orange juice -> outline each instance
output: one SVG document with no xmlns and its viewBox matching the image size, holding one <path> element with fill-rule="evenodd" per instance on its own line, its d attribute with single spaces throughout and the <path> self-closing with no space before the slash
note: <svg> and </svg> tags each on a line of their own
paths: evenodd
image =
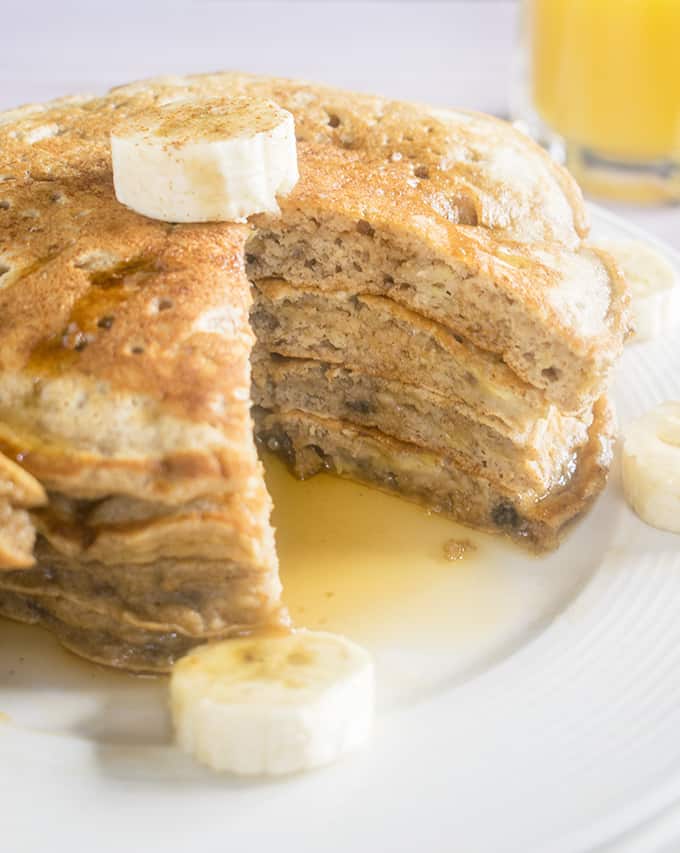
<svg viewBox="0 0 680 853">
<path fill-rule="evenodd" d="M 680 163 L 680 0 L 527 0 L 532 102 L 541 119 L 569 145 L 575 145 L 604 157 L 627 162 L 648 163 L 653 162 Z"/>
</svg>

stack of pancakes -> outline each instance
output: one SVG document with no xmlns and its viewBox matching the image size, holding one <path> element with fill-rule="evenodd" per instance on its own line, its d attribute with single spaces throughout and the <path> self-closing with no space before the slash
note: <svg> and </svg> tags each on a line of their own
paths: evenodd
<svg viewBox="0 0 680 853">
<path fill-rule="evenodd" d="M 0 572 L 0 611 L 15 618 L 43 623 L 55 630 L 66 645 L 93 659 L 133 669 L 162 669 L 196 643 L 278 620 L 280 588 L 267 493 L 252 436 L 249 356 L 254 342 L 248 323 L 251 295 L 242 262 L 246 226 L 202 226 L 177 228 L 142 218 L 116 203 L 109 176 L 79 164 L 57 176 L 50 159 L 27 148 L 34 161 L 13 160 L 32 175 L 8 176 L 2 185 L 2 262 L 8 268 L 0 280 L 0 449 L 46 488 L 48 502 L 30 513 L 37 536 L 32 569 L 6 562 Z M 59 120 L 74 119 L 74 106 L 68 105 Z M 82 151 L 89 161 L 104 144 Z"/>
<path fill-rule="evenodd" d="M 283 620 L 269 501 L 257 455 L 252 424 L 267 446 L 284 454 L 301 477 L 324 468 L 395 491 L 472 525 L 505 532 L 538 548 L 554 546 L 566 525 L 602 487 L 609 460 L 610 419 L 604 393 L 627 328 L 625 287 L 609 258 L 583 244 L 586 228 L 580 197 L 569 177 L 523 136 L 494 119 L 394 102 L 296 83 L 229 73 L 143 82 L 114 90 L 103 98 L 71 98 L 0 114 L 0 451 L 30 477 L 33 491 L 20 490 L 0 505 L 0 613 L 50 626 L 68 646 L 93 659 L 137 670 L 163 670 L 195 643 Z M 236 94 L 266 96 L 292 112 L 296 120 L 301 180 L 277 216 L 259 216 L 250 224 L 171 225 L 145 219 L 117 204 L 113 192 L 108 139 L 113 120 L 175 99 Z M 12 494 L 11 478 L 0 464 L 0 496 Z"/>
</svg>

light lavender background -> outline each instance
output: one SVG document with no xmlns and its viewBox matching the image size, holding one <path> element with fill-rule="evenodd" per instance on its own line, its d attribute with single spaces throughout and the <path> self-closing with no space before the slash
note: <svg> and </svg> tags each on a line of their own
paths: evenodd
<svg viewBox="0 0 680 853">
<path fill-rule="evenodd" d="M 450 0 L 446 2 L 351 2 L 323 2 L 196 0 L 114 0 L 83 2 L 67 0 L 2 0 L 2 50 L 0 54 L 0 109 L 74 92 L 99 92 L 113 85 L 145 76 L 229 68 L 306 78 L 391 96 L 507 114 L 512 75 L 517 5 L 509 0 Z M 680 208 L 641 208 L 607 205 L 680 249 Z"/>
</svg>

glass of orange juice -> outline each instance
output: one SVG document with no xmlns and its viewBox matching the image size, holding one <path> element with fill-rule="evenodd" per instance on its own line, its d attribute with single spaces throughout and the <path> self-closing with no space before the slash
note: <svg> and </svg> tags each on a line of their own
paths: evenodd
<svg viewBox="0 0 680 853">
<path fill-rule="evenodd" d="M 516 110 L 535 134 L 560 154 L 585 189 L 595 194 L 640 201 L 680 201 L 680 0 L 524 0 L 522 4 L 523 72 L 523 93 Z"/>
</svg>

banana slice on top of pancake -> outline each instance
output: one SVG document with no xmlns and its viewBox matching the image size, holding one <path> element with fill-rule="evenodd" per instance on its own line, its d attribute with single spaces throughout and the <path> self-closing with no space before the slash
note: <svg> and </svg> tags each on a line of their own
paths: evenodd
<svg viewBox="0 0 680 853">
<path fill-rule="evenodd" d="M 175 101 L 123 119 L 114 126 L 110 137 L 115 191 L 119 202 L 150 218 L 172 222 L 238 221 L 252 214 L 278 211 L 277 196 L 289 194 L 298 179 L 297 153 L 293 116 L 270 100 L 244 97 L 226 97 Z"/>
</svg>

